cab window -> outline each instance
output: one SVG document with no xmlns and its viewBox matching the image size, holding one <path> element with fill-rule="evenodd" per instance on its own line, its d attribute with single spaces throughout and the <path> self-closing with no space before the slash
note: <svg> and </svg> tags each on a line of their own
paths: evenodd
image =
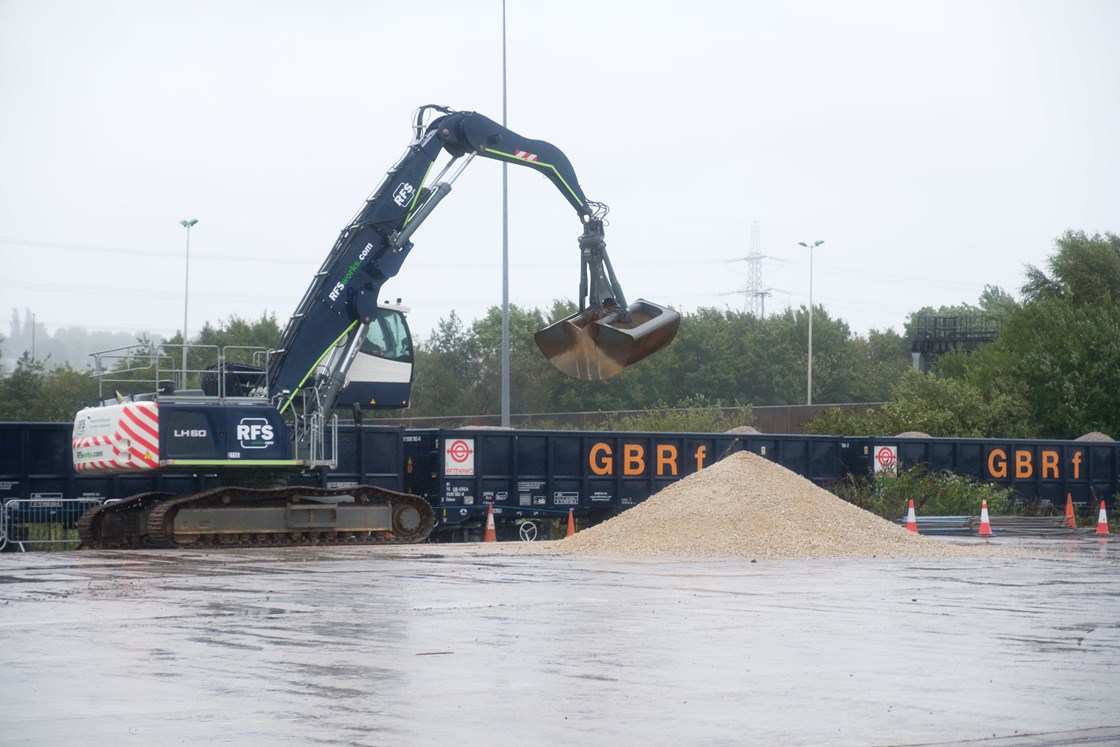
<svg viewBox="0 0 1120 747">
<path fill-rule="evenodd" d="M 379 309 L 377 318 L 370 326 L 361 347 L 362 353 L 392 360 L 412 362 L 413 356 L 410 333 L 403 314 L 398 311 L 390 309 Z"/>
</svg>

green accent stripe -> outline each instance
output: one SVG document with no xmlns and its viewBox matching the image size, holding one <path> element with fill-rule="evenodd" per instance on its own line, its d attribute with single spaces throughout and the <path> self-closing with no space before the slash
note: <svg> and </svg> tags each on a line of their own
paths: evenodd
<svg viewBox="0 0 1120 747">
<path fill-rule="evenodd" d="M 414 215 L 416 207 L 416 203 L 424 186 L 427 182 L 431 172 L 435 165 L 434 160 L 425 172 L 424 176 L 421 181 L 419 186 L 415 190 L 413 198 L 409 206 L 405 220 L 402 225 L 402 229 L 408 225 Z"/>
<path fill-rule="evenodd" d="M 556 178 L 569 192 L 574 200 L 580 207 L 584 206 L 584 203 L 579 197 L 572 187 L 566 181 L 554 165 L 545 163 L 538 161 L 530 161 L 522 158 L 518 158 L 516 155 L 488 148 L 485 148 L 485 152 L 508 159 L 519 164 L 531 166 L 537 166 L 552 171 Z"/>
<path fill-rule="evenodd" d="M 291 394 L 287 401 L 284 402 L 278 411 L 282 414 L 287 410 L 298 393 L 323 360 L 338 344 L 342 339 L 346 337 L 357 324 L 357 320 L 355 320 L 328 346 L 305 375 L 296 388 Z"/>
<path fill-rule="evenodd" d="M 171 459 L 161 460 L 160 466 L 259 466 L 300 466 L 304 464 L 303 460 L 255 460 L 251 459 L 211 460 Z"/>
</svg>

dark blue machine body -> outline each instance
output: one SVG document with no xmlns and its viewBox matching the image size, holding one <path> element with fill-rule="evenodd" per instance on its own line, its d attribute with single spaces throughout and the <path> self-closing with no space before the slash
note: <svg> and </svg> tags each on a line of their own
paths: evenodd
<svg viewBox="0 0 1120 747">
<path fill-rule="evenodd" d="M 288 434 L 288 427 L 280 413 L 266 402 L 250 405 L 224 404 L 220 407 L 201 401 L 197 403 L 181 402 L 159 404 L 159 447 L 161 463 L 171 462 L 170 467 L 180 466 L 194 470 L 207 467 L 235 467 L 242 463 L 258 465 L 262 462 L 286 463 L 294 461 L 292 441 Z"/>
</svg>

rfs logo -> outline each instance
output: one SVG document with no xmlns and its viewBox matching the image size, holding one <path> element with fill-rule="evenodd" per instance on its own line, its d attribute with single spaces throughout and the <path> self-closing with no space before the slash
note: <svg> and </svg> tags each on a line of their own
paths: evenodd
<svg viewBox="0 0 1120 747">
<path fill-rule="evenodd" d="M 396 189 L 394 193 L 394 202 L 399 206 L 404 207 L 410 202 L 416 189 L 410 183 L 402 182 Z"/>
<path fill-rule="evenodd" d="M 272 426 L 266 418 L 243 418 L 237 426 L 236 435 L 242 449 L 264 449 L 273 445 L 274 431 Z"/>
</svg>

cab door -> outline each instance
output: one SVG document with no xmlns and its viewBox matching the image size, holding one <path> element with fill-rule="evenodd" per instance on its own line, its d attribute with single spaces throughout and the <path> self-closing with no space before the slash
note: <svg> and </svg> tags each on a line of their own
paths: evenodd
<svg viewBox="0 0 1120 747">
<path fill-rule="evenodd" d="M 406 319 L 407 307 L 391 304 L 384 304 L 379 307 L 377 317 L 370 325 L 359 351 L 346 376 L 337 406 L 342 409 L 356 404 L 365 409 L 396 409 L 408 407 L 409 403 L 414 361 L 413 343 Z"/>
</svg>

